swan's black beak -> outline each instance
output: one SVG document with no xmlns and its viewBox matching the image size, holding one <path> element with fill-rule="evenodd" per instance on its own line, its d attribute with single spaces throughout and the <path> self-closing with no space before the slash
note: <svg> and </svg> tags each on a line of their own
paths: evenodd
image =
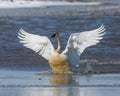
<svg viewBox="0 0 120 96">
<path fill-rule="evenodd" d="M 52 38 L 56 37 L 57 35 L 58 37 L 58 33 L 56 32 L 55 31 L 51 37 Z"/>
<path fill-rule="evenodd" d="M 52 38 L 53 38 L 57 35 L 55 34 L 53 34 L 51 37 Z"/>
</svg>

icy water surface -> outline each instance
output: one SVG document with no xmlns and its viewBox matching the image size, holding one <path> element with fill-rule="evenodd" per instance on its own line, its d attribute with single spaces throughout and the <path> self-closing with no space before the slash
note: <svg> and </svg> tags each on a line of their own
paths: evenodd
<svg viewBox="0 0 120 96">
<path fill-rule="evenodd" d="M 1 75 L 0 76 L 0 96 L 115 96 L 119 96 L 120 84 L 120 74 L 110 74 L 92 75 L 54 75 L 38 75 L 34 74 L 38 71 L 18 71 L 4 70 L 0 70 Z"/>
</svg>

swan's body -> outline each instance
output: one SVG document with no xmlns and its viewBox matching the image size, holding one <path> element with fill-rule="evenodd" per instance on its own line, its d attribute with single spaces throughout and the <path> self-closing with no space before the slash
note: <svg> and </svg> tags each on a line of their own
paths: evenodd
<svg viewBox="0 0 120 96">
<path fill-rule="evenodd" d="M 104 24 L 97 29 L 89 31 L 87 31 L 79 33 L 75 33 L 71 34 L 67 43 L 67 45 L 65 49 L 62 53 L 60 53 L 61 49 L 61 43 L 60 38 L 58 33 L 54 33 L 52 37 L 55 37 L 57 39 L 58 43 L 58 48 L 55 50 L 49 39 L 45 36 L 40 36 L 32 34 L 25 32 L 22 28 L 18 34 L 18 38 L 19 38 L 21 43 L 23 43 L 23 47 L 24 46 L 33 50 L 37 53 L 43 57 L 47 60 L 48 60 L 51 68 L 52 68 L 53 72 L 63 73 L 66 72 L 70 72 L 71 70 L 70 65 L 79 65 L 80 63 L 80 56 L 82 53 L 86 48 L 97 44 L 103 37 L 101 37 L 105 34 L 104 30 L 105 32 Z"/>
<path fill-rule="evenodd" d="M 55 72 L 60 73 L 68 72 L 72 71 L 70 69 L 70 65 L 66 57 L 63 55 L 56 52 L 53 52 L 49 59 L 49 63 L 54 73 Z"/>
</svg>

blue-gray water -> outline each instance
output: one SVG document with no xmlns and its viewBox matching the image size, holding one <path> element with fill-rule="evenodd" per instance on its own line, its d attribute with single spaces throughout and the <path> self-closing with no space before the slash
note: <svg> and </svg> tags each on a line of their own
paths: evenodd
<svg viewBox="0 0 120 96">
<path fill-rule="evenodd" d="M 68 39 L 71 33 L 80 32 L 97 28 L 103 23 L 106 27 L 106 33 L 107 33 L 104 37 L 104 38 L 100 43 L 96 45 L 86 49 L 81 56 L 81 63 L 85 63 L 87 61 L 92 64 L 99 62 L 99 63 L 103 64 L 104 61 L 106 65 L 107 64 L 120 64 L 119 60 L 120 56 L 120 45 L 119 41 L 120 31 L 119 33 L 120 27 L 120 17 L 118 16 L 113 16 L 93 17 L 88 17 L 66 16 L 68 17 L 62 16 L 58 16 L 60 17 L 35 17 L 7 18 L 0 18 L 0 63 L 0 67 L 18 67 L 19 65 L 19 68 L 24 67 L 30 67 L 30 69 L 34 67 L 36 67 L 41 70 L 48 69 L 49 69 L 49 66 L 47 62 L 40 56 L 31 50 L 24 47 L 19 43 L 19 39 L 17 37 L 18 32 L 20 28 L 23 28 L 27 32 L 39 35 L 44 35 L 50 37 L 52 33 L 56 31 L 59 32 L 62 42 L 62 49 L 64 50 L 65 47 Z M 55 39 L 50 39 L 56 48 L 57 43 Z"/>
</svg>

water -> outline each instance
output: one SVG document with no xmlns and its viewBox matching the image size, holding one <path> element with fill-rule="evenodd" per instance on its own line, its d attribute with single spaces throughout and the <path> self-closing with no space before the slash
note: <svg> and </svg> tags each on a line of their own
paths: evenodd
<svg viewBox="0 0 120 96">
<path fill-rule="evenodd" d="M 114 96 L 119 96 L 120 84 L 120 74 L 111 74 L 93 75 L 88 75 L 84 76 L 80 75 L 36 75 L 34 74 L 38 71 L 18 71 L 4 70 L 0 70 L 1 75 L 0 76 L 0 96 L 34 96 L 74 96 L 107 96 L 105 95 Z"/>
<path fill-rule="evenodd" d="M 28 32 L 31 33 L 39 35 L 44 35 L 50 37 L 53 32 L 57 31 L 58 32 L 59 32 L 62 42 L 62 49 L 64 50 L 65 47 L 68 39 L 71 33 L 80 32 L 97 28 L 102 24 L 104 24 L 106 26 L 106 30 L 107 34 L 105 35 L 103 40 L 98 44 L 89 48 L 86 49 L 81 56 L 81 62 L 83 63 L 87 61 L 92 64 L 98 62 L 102 63 L 103 65 L 103 62 L 106 62 L 106 64 L 111 64 L 109 63 L 115 64 L 119 64 L 120 50 L 119 42 L 119 38 L 120 32 L 119 33 L 120 27 L 119 28 L 120 22 L 120 17 L 116 16 L 95 17 L 94 18 L 84 17 L 68 16 L 70 17 L 59 16 L 61 17 L 55 17 L 51 18 L 51 17 L 46 18 L 42 17 L 27 17 L 17 18 L 19 17 L 13 18 L 0 18 L 0 50 L 0 67 L 15 67 L 19 66 L 20 68 L 23 67 L 29 67 L 33 69 L 34 69 L 33 66 L 36 67 L 36 66 L 40 68 L 41 70 L 48 69 L 49 67 L 48 62 L 46 61 L 40 56 L 31 50 L 24 47 L 19 43 L 19 39 L 17 37 L 18 32 L 20 28 L 22 28 Z M 51 37 L 50 39 L 55 47 L 56 47 L 57 43 L 55 39 L 51 39 Z"/>
</svg>

